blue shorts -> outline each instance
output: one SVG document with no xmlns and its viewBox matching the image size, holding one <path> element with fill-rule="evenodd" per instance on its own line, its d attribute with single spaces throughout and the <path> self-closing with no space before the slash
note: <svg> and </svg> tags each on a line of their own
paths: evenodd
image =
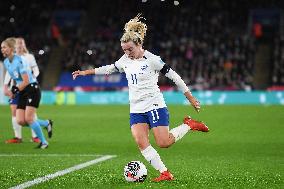
<svg viewBox="0 0 284 189">
<path fill-rule="evenodd" d="M 133 124 L 142 123 L 147 123 L 150 127 L 151 128 L 159 126 L 169 126 L 169 114 L 167 108 L 165 107 L 166 108 L 161 108 L 152 110 L 144 113 L 130 113 L 130 128 Z"/>
<path fill-rule="evenodd" d="M 17 105 L 19 100 L 19 93 L 17 93 L 14 98 L 9 99 L 8 101 L 10 105 Z"/>
</svg>

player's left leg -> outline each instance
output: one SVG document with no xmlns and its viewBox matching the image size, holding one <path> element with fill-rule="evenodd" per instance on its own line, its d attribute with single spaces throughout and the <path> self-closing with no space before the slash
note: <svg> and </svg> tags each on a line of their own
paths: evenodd
<svg viewBox="0 0 284 189">
<path fill-rule="evenodd" d="M 51 138 L 52 137 L 52 133 L 53 121 L 49 119 L 44 120 L 39 118 L 38 117 L 36 113 L 35 115 L 35 120 L 37 120 L 37 121 L 40 125 L 42 127 L 46 129 L 48 134 L 48 138 Z M 33 133 L 32 136 L 33 137 L 34 137 Z"/>
<path fill-rule="evenodd" d="M 163 148 L 167 148 L 171 146 L 174 142 L 175 144 L 175 137 L 169 131 L 169 127 L 167 126 L 155 126 L 157 127 L 153 127 L 152 129 L 156 143 L 159 147 Z"/>
<path fill-rule="evenodd" d="M 208 132 L 209 130 L 207 126 L 203 123 L 192 119 L 188 117 L 187 117 L 184 119 L 184 123 L 174 128 L 169 131 L 169 128 L 165 126 L 155 126 L 152 128 L 157 145 L 162 148 L 167 148 L 171 146 L 171 145 L 179 140 L 185 136 L 189 131 L 194 130 L 205 132 Z"/>
<path fill-rule="evenodd" d="M 37 138 L 35 131 L 34 133 L 33 129 L 31 129 L 31 133 L 32 137 L 31 142 L 40 143 L 40 141 L 38 137 Z M 35 114 L 35 118 L 33 119 L 37 120 L 37 114 Z"/>
<path fill-rule="evenodd" d="M 42 132 L 40 125 L 37 120 L 33 119 L 35 118 L 36 110 L 36 108 L 31 106 L 26 106 L 25 115 L 25 120 L 34 131 L 41 142 L 38 148 L 42 148 L 43 149 L 48 147 L 48 143 L 45 138 Z"/>
</svg>

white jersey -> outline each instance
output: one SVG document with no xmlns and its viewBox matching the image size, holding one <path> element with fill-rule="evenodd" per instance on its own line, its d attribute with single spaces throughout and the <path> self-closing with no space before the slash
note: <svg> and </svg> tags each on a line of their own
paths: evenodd
<svg viewBox="0 0 284 189">
<path fill-rule="evenodd" d="M 157 84 L 160 71 L 167 77 L 173 81 L 177 85 L 179 90 L 184 93 L 190 91 L 186 85 L 179 75 L 163 62 L 160 57 L 153 54 L 147 51 L 144 51 L 143 58 L 133 60 L 124 55 L 117 61 L 113 64 L 100 67 L 95 69 L 95 74 L 110 74 L 117 71 L 126 73 L 126 77 L 128 81 L 129 91 L 130 113 L 144 113 L 155 109 L 167 107 L 162 94 Z"/>
<path fill-rule="evenodd" d="M 116 68 L 121 72 L 125 72 L 127 80 L 128 80 L 129 92 L 130 109 L 130 113 L 144 113 L 150 111 L 154 109 L 162 108 L 166 107 L 165 101 L 157 83 L 158 83 L 158 78 L 160 70 L 162 69 L 165 63 L 161 59 L 160 57 L 153 54 L 145 50 L 143 58 L 133 60 L 124 55 L 114 64 Z"/>
<path fill-rule="evenodd" d="M 38 66 L 35 59 L 34 55 L 30 54 L 31 53 L 26 53 L 20 56 L 23 57 L 26 61 L 26 63 L 27 61 L 31 69 L 34 67 L 37 67 Z"/>
</svg>

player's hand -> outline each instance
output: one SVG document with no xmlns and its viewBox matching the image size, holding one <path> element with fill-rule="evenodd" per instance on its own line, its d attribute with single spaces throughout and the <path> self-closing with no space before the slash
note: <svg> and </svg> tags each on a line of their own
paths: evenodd
<svg viewBox="0 0 284 189">
<path fill-rule="evenodd" d="M 18 93 L 19 93 L 19 88 L 16 86 L 12 86 L 11 91 L 14 95 Z"/>
<path fill-rule="evenodd" d="M 81 75 L 84 76 L 86 75 L 85 71 L 82 71 L 79 70 L 72 72 L 73 80 L 75 80 L 77 76 Z"/>
<path fill-rule="evenodd" d="M 15 95 L 10 91 L 4 94 L 4 95 L 10 98 L 11 99 L 15 97 Z"/>
<path fill-rule="evenodd" d="M 10 98 L 12 98 L 14 96 L 12 92 L 6 87 L 4 85 L 4 95 Z"/>
<path fill-rule="evenodd" d="M 189 101 L 194 108 L 199 114 L 200 111 L 200 107 L 201 109 L 200 104 L 200 103 L 195 97 L 191 96 L 192 97 L 188 98 Z"/>
</svg>

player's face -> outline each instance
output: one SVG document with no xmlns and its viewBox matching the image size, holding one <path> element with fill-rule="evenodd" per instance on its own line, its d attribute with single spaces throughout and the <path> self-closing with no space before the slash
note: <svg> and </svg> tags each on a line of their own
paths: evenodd
<svg viewBox="0 0 284 189">
<path fill-rule="evenodd" d="M 23 41 L 24 40 L 18 39 L 16 41 L 16 50 L 17 54 L 21 54 L 21 53 L 23 50 L 25 45 Z"/>
<path fill-rule="evenodd" d="M 141 55 L 141 51 L 142 53 L 141 49 L 142 49 L 141 45 L 137 45 L 132 41 L 128 41 L 130 42 L 123 43 L 122 41 L 121 46 L 125 54 L 131 59 L 137 59 L 142 57 L 140 57 Z"/>
<path fill-rule="evenodd" d="M 6 43 L 2 42 L 1 45 L 1 52 L 4 57 L 8 57 L 13 53 L 13 49 L 9 47 Z"/>
</svg>

